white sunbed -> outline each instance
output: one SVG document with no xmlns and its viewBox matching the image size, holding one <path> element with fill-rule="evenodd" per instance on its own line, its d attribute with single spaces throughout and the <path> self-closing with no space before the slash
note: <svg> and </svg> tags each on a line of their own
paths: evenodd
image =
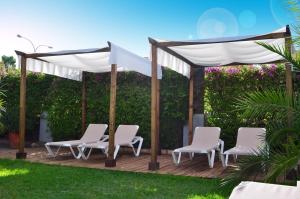
<svg viewBox="0 0 300 199">
<path fill-rule="evenodd" d="M 262 128 L 250 128 L 242 127 L 238 129 L 238 132 L 236 146 L 224 152 L 225 158 L 225 162 L 223 157 L 222 159 L 223 165 L 225 167 L 229 166 L 228 165 L 228 159 L 229 155 L 233 155 L 235 160 L 236 160 L 238 155 L 257 155 L 260 149 L 262 149 L 265 145 L 265 143 L 266 129 Z"/>
<path fill-rule="evenodd" d="M 284 185 L 272 184 L 263 183 L 255 182 L 244 181 L 234 188 L 229 198 L 230 199 L 254 199 L 258 198 L 267 199 L 300 199 L 300 181 L 297 182 L 297 186 L 288 186 Z"/>
<path fill-rule="evenodd" d="M 45 144 L 45 146 L 48 152 L 48 155 L 52 157 L 56 157 L 61 147 L 65 147 L 69 148 L 71 152 L 76 159 L 78 159 L 82 156 L 81 155 L 79 152 L 77 156 L 76 153 L 74 151 L 73 147 L 76 147 L 81 144 L 99 141 L 99 140 L 103 139 L 107 139 L 107 138 L 104 134 L 108 126 L 107 124 L 89 124 L 89 125 L 84 134 L 81 138 L 80 140 L 61 141 L 55 142 L 49 142 Z M 58 147 L 57 151 L 54 153 L 51 147 Z"/>
<path fill-rule="evenodd" d="M 194 155 L 196 153 L 203 153 L 207 154 L 208 158 L 209 168 L 213 168 L 215 156 L 215 151 L 217 150 L 221 154 L 223 151 L 224 142 L 220 139 L 219 140 L 221 129 L 218 127 L 196 127 L 195 130 L 193 139 L 192 144 L 181 148 L 176 149 L 172 152 L 173 160 L 176 165 L 179 165 L 182 153 L 189 153 L 191 159 Z"/>
<path fill-rule="evenodd" d="M 135 156 L 139 156 L 140 152 L 143 142 L 143 138 L 139 136 L 136 136 L 139 126 L 137 125 L 119 125 L 115 133 L 115 144 L 114 159 L 115 159 L 121 146 L 126 146 L 131 147 L 133 151 Z M 108 157 L 108 150 L 109 142 L 107 141 L 99 141 L 94 143 L 84 144 L 78 146 L 78 151 L 80 152 L 83 159 L 88 159 L 91 153 L 92 149 L 101 149 Z M 138 147 L 136 152 L 133 145 L 139 142 Z M 88 148 L 89 150 L 87 154 L 86 156 L 85 152 Z"/>
</svg>

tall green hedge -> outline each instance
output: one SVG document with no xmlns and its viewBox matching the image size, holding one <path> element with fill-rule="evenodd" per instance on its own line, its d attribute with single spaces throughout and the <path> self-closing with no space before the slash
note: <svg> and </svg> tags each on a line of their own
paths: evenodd
<svg viewBox="0 0 300 199">
<path fill-rule="evenodd" d="M 206 70 L 206 75 L 205 84 L 206 88 L 205 97 L 205 111 L 207 118 L 207 125 L 212 126 L 218 126 L 222 128 L 222 137 L 225 141 L 227 146 L 232 146 L 235 141 L 235 137 L 238 127 L 243 126 L 256 126 L 263 125 L 261 121 L 250 121 L 246 118 L 242 118 L 240 114 L 235 111 L 234 102 L 236 98 L 244 93 L 255 90 L 284 87 L 285 83 L 284 67 L 272 65 L 260 69 L 253 67 L 223 68 L 210 68 Z M 80 82 L 44 75 L 29 73 L 27 84 L 27 111 L 26 120 L 27 124 L 26 129 L 30 138 L 36 138 L 38 133 L 39 121 L 39 116 L 42 111 L 47 111 L 49 116 L 49 125 L 53 134 L 54 140 L 73 139 L 80 137 L 81 123 L 81 82 Z M 188 79 L 170 70 L 164 70 L 161 82 L 161 88 L 160 105 L 161 109 L 160 122 L 160 128 L 161 136 L 160 140 L 162 148 L 167 148 L 172 149 L 181 145 L 182 141 L 182 127 L 187 122 L 188 104 Z M 124 73 L 118 73 L 118 77 L 116 119 L 116 124 L 138 124 L 140 127 L 139 134 L 145 138 L 145 147 L 149 147 L 150 141 L 150 94 L 151 82 L 150 78 L 133 72 L 128 72 Z M 88 74 L 87 109 L 87 123 L 108 123 L 110 79 L 110 73 L 103 74 Z M 1 84 L 5 87 L 7 98 L 7 113 L 8 117 L 11 121 L 4 120 L 5 125 L 14 124 L 14 128 L 18 129 L 19 85 L 19 71 L 11 71 L 1 79 Z"/>
<path fill-rule="evenodd" d="M 42 75 L 37 73 L 29 73 L 27 79 L 27 105 L 26 109 L 27 113 L 26 118 L 26 129 L 27 131 L 26 136 L 32 139 L 37 139 L 38 132 L 39 128 L 39 117 L 44 105 L 45 99 L 47 95 L 52 83 L 53 77 L 49 76 Z M 18 131 L 19 127 L 19 93 L 20 75 L 19 71 L 11 69 L 1 78 L 1 85 L 5 93 L 6 111 L 1 119 L 6 127 L 6 131 Z"/>
<path fill-rule="evenodd" d="M 222 138 L 225 142 L 226 147 L 230 147 L 235 144 L 236 134 L 239 127 L 252 126 L 264 126 L 264 122 L 263 118 L 260 118 L 255 121 L 251 121 L 247 118 L 243 118 L 239 112 L 235 109 L 235 99 L 248 92 L 266 89 L 277 89 L 285 87 L 285 71 L 282 65 L 271 65 L 269 66 L 265 66 L 261 68 L 253 67 L 234 67 L 210 68 L 206 69 L 206 79 L 205 84 L 206 88 L 205 99 L 205 109 L 207 116 L 208 125 L 221 127 L 222 131 L 221 134 Z"/>
<path fill-rule="evenodd" d="M 150 87 L 150 78 L 133 72 L 118 73 L 117 84 L 117 96 L 116 119 L 116 124 L 138 124 L 140 127 L 139 134 L 144 137 L 146 147 L 150 146 L 150 96 L 151 92 Z M 47 107 L 44 109 L 48 112 L 51 131 L 55 140 L 75 138 L 80 135 L 81 123 L 81 83 L 64 79 L 58 78 L 52 83 L 47 99 Z M 181 136 L 182 130 L 178 124 L 183 124 L 186 117 L 187 109 L 187 79 L 169 70 L 164 70 L 164 78 L 161 84 L 161 128 L 164 133 L 162 133 L 162 146 L 166 148 L 173 148 L 180 145 L 178 138 Z M 87 79 L 87 123 L 108 123 L 109 109 L 110 73 L 104 74 L 88 74 Z"/>
</svg>

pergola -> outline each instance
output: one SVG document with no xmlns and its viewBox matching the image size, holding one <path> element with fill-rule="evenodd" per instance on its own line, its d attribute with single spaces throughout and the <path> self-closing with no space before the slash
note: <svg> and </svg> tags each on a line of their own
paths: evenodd
<svg viewBox="0 0 300 199">
<path fill-rule="evenodd" d="M 286 61 L 283 57 L 268 50 L 256 43 L 258 42 L 262 42 L 277 46 L 291 50 L 291 34 L 289 26 L 287 26 L 268 34 L 245 36 L 222 38 L 184 41 L 173 41 L 149 39 L 151 45 L 152 67 L 151 112 L 151 161 L 149 164 L 149 170 L 155 170 L 159 169 L 159 163 L 157 160 L 159 129 L 159 118 L 159 82 L 156 76 L 157 65 L 165 66 L 182 74 L 189 78 L 189 116 L 188 120 L 189 132 L 189 142 L 191 143 L 193 136 L 194 93 L 195 78 L 202 82 L 204 81 L 204 71 L 205 67 L 220 66 L 231 66 L 259 64 L 280 63 L 285 63 Z M 291 97 L 293 92 L 292 85 L 292 69 L 290 64 L 286 62 L 286 88 L 287 92 Z M 196 70 L 200 71 L 199 77 L 196 77 Z M 202 91 L 201 98 L 204 98 L 204 94 Z M 288 120 L 290 124 L 291 113 Z"/>
<path fill-rule="evenodd" d="M 110 104 L 109 115 L 109 142 L 108 157 L 104 165 L 111 168 L 117 164 L 113 157 L 114 149 L 115 117 L 116 100 L 117 80 L 117 71 L 135 71 L 150 77 L 153 76 L 153 71 L 151 71 L 151 62 L 147 59 L 136 55 L 112 43 L 108 42 L 108 47 L 97 49 L 70 50 L 45 53 L 39 53 L 27 54 L 23 52 L 15 51 L 18 56 L 21 70 L 20 91 L 20 108 L 19 127 L 20 143 L 18 152 L 16 154 L 16 158 L 26 158 L 26 154 L 24 150 L 24 141 L 26 126 L 26 71 L 38 72 L 53 75 L 78 81 L 82 81 L 82 134 L 85 130 L 86 126 L 86 109 L 87 105 L 86 98 L 86 72 L 96 73 L 111 72 Z M 161 67 L 155 66 L 155 77 L 161 79 L 162 74 Z"/>
</svg>

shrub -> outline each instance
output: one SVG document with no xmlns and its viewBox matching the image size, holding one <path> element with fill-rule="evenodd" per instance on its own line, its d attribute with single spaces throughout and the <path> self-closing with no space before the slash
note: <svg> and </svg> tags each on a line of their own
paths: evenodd
<svg viewBox="0 0 300 199">
<path fill-rule="evenodd" d="M 53 77 L 46 75 L 39 74 L 35 73 L 28 73 L 27 77 L 27 81 L 26 104 L 26 131 L 27 131 L 26 135 L 31 138 L 36 138 L 39 127 L 39 116 L 42 110 L 45 100 L 46 95 L 47 97 L 48 90 L 52 82 Z M 1 83 L 6 96 L 5 97 L 6 104 L 5 105 L 6 111 L 1 119 L 5 126 L 7 131 L 18 131 L 19 125 L 19 96 L 20 72 L 17 70 L 9 70 L 7 74 L 3 76 Z"/>
<path fill-rule="evenodd" d="M 222 136 L 228 148 L 235 143 L 237 129 L 242 126 L 259 126 L 264 125 L 264 118 L 259 118 L 251 121 L 242 117 L 240 113 L 235 111 L 235 100 L 242 93 L 259 90 L 285 87 L 285 72 L 282 66 L 270 65 L 259 69 L 254 67 L 216 68 L 210 68 L 206 69 L 205 86 L 205 111 L 207 118 L 207 125 L 222 127 Z M 49 125 L 55 140 L 72 139 L 80 138 L 81 132 L 81 82 L 74 81 L 47 75 L 28 73 L 27 86 L 27 99 L 26 128 L 27 134 L 36 139 L 39 126 L 39 115 L 43 110 L 48 112 Z M 161 80 L 160 105 L 160 140 L 162 148 L 167 148 L 171 149 L 181 146 L 182 140 L 182 126 L 186 124 L 188 111 L 188 79 L 166 68 L 163 72 L 163 80 Z M 136 124 L 140 126 L 139 134 L 145 138 L 145 147 L 150 147 L 150 126 L 151 78 L 132 72 L 118 73 L 117 88 L 116 125 L 123 124 Z M 110 73 L 94 74 L 89 73 L 87 77 L 87 123 L 108 123 L 109 113 Z M 3 88 L 6 92 L 6 113 L 13 122 L 2 120 L 6 126 L 13 124 L 12 128 L 18 129 L 19 99 L 19 71 L 11 70 L 2 79 Z"/>
<path fill-rule="evenodd" d="M 237 129 L 243 126 L 264 126 L 264 121 L 262 117 L 254 121 L 242 117 L 240 112 L 236 111 L 236 98 L 240 97 L 243 93 L 260 90 L 276 88 L 285 87 L 285 71 L 282 65 L 278 66 L 274 65 L 264 66 L 262 68 L 252 67 L 236 67 L 206 68 L 206 77 L 205 84 L 206 88 L 205 99 L 205 109 L 207 116 L 208 125 L 221 127 L 222 131 L 222 137 L 226 143 L 226 147 L 231 147 L 235 144 Z"/>
<path fill-rule="evenodd" d="M 151 83 L 151 79 L 137 73 L 131 72 L 118 73 L 117 84 L 116 126 L 120 124 L 138 124 L 140 127 L 139 134 L 144 137 L 146 147 L 150 147 L 150 127 Z M 81 121 L 81 83 L 64 79 L 58 78 L 53 82 L 46 103 L 50 105 L 45 109 L 49 115 L 49 123 L 54 139 L 57 140 L 76 138 L 80 137 Z M 161 143 L 163 148 L 173 148 L 179 146 L 178 139 L 182 131 L 181 124 L 185 121 L 187 112 L 187 79 L 178 75 L 174 72 L 169 70 L 164 70 L 164 78 L 161 84 L 161 125 L 162 139 Z M 110 72 L 103 74 L 88 74 L 87 79 L 87 123 L 108 123 L 109 116 L 110 84 Z"/>
</svg>

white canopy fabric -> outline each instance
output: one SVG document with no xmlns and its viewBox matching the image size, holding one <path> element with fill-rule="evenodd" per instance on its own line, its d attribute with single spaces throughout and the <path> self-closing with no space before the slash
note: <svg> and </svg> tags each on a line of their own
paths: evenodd
<svg viewBox="0 0 300 199">
<path fill-rule="evenodd" d="M 273 184 L 262 183 L 254 182 L 244 181 L 234 188 L 229 198 L 230 199 L 252 199 L 256 198 L 271 199 L 289 199 L 287 198 L 294 199 L 300 199 L 300 181 L 298 181 L 297 186 L 289 186 Z"/>
<path fill-rule="evenodd" d="M 279 55 L 274 53 L 257 44 L 257 41 L 266 43 L 282 47 L 285 47 L 285 38 L 259 40 L 255 40 L 259 34 L 254 36 L 245 36 L 221 38 L 188 41 L 184 41 L 184 45 L 172 46 L 167 46 L 167 48 L 185 58 L 194 64 L 200 66 L 209 67 L 226 65 L 234 63 L 249 64 L 259 64 L 278 61 L 284 59 Z M 190 65 L 161 48 L 158 48 L 158 64 L 165 66 L 185 76 L 189 77 L 190 73 Z M 271 33 L 287 33 L 287 28 L 285 27 Z M 155 40 L 160 43 L 169 42 L 165 40 Z M 195 44 L 195 42 L 200 43 L 202 44 Z M 249 40 L 247 41 L 240 41 L 242 40 Z"/>
<path fill-rule="evenodd" d="M 63 51 L 47 53 L 48 56 L 44 56 L 42 52 L 39 57 L 35 57 L 38 59 L 31 58 L 27 58 L 26 62 L 28 71 L 37 72 L 53 75 L 74 80 L 81 81 L 83 71 L 96 73 L 111 72 L 111 64 L 117 64 L 117 71 L 134 71 L 151 77 L 151 63 L 148 59 L 141 57 L 118 46 L 110 42 L 110 50 L 105 51 L 100 49 L 90 49 L 67 51 Z M 160 66 L 158 66 L 158 79 L 162 79 L 162 71 Z M 19 69 L 21 56 L 18 56 L 19 62 Z"/>
</svg>

